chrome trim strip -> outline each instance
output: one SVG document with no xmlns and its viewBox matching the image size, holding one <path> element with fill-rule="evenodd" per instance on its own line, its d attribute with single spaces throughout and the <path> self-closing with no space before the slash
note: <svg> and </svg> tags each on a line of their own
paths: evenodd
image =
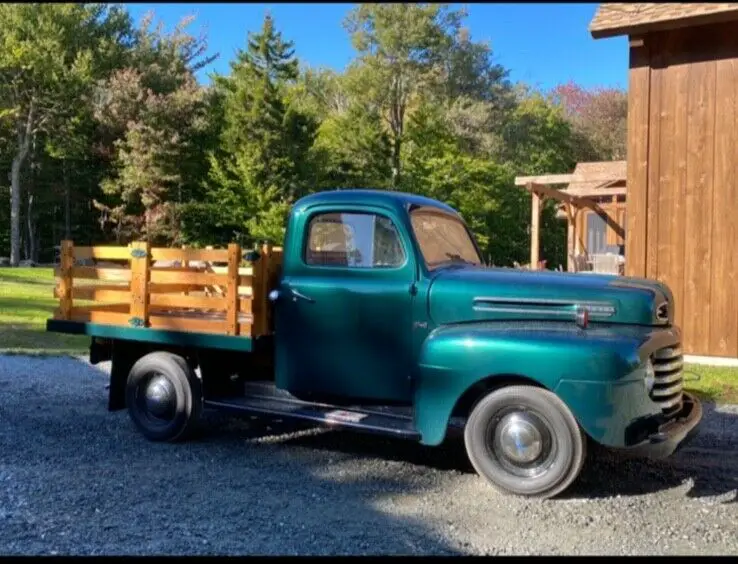
<svg viewBox="0 0 738 564">
<path fill-rule="evenodd" d="M 559 299 L 502 297 L 494 296 L 481 296 L 473 298 L 473 310 L 503 313 L 528 313 L 532 314 L 543 313 L 576 317 L 577 309 L 587 309 L 590 317 L 608 318 L 616 314 L 616 308 L 611 302 L 603 301 L 583 301 Z M 564 306 L 572 309 L 563 310 L 552 309 L 551 306 Z M 539 308 L 533 308 L 529 306 L 539 306 Z"/>
<path fill-rule="evenodd" d="M 480 311 L 500 313 L 531 314 L 538 314 L 557 315 L 570 317 L 574 317 L 576 313 L 575 311 L 563 310 L 559 310 L 543 308 L 538 309 L 530 308 L 503 307 L 489 306 L 474 306 L 474 311 Z"/>
</svg>

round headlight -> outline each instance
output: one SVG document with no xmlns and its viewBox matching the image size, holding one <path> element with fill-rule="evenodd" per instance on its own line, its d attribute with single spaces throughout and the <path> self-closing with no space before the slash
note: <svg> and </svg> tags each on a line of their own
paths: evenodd
<svg viewBox="0 0 738 564">
<path fill-rule="evenodd" d="M 655 371 L 652 363 L 650 360 L 645 363 L 644 372 L 644 381 L 647 393 L 650 394 L 655 384 Z"/>
</svg>

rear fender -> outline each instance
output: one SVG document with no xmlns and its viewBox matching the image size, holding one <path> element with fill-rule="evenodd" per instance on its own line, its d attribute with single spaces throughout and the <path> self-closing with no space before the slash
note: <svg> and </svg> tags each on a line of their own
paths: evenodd
<svg viewBox="0 0 738 564">
<path fill-rule="evenodd" d="M 482 382 L 487 389 L 515 375 L 555 392 L 569 407 L 586 432 L 597 440 L 603 434 L 601 417 L 613 414 L 612 401 L 619 396 L 612 393 L 613 386 L 629 386 L 640 378 L 638 349 L 644 337 L 631 331 L 621 334 L 616 330 L 591 327 L 584 330 L 571 323 L 473 323 L 440 327 L 431 332 L 421 348 L 414 399 L 416 423 L 423 444 L 438 445 L 444 440 L 451 415 L 460 398 Z M 654 405 L 647 398 L 647 411 Z M 586 382 L 592 385 L 583 387 L 576 384 Z"/>
</svg>

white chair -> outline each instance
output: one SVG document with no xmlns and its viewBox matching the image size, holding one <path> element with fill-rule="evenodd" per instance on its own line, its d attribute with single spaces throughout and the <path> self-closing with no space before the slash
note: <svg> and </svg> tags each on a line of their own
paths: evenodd
<svg viewBox="0 0 738 564">
<path fill-rule="evenodd" d="M 593 266 L 592 270 L 595 272 L 605 274 L 611 274 L 620 275 L 620 260 L 619 255 L 613 254 L 597 254 L 592 256 L 593 260 Z"/>
</svg>

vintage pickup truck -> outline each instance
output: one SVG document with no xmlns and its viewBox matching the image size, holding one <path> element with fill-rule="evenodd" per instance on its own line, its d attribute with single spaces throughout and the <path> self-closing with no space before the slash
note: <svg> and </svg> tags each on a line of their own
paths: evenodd
<svg viewBox="0 0 738 564">
<path fill-rule="evenodd" d="M 567 489 L 581 471 L 589 441 L 642 456 L 667 457 L 695 433 L 703 411 L 698 400 L 684 391 L 679 329 L 673 325 L 674 301 L 666 285 L 645 279 L 485 267 L 475 240 L 459 214 L 446 204 L 413 195 L 371 190 L 338 190 L 314 194 L 297 201 L 290 213 L 283 250 L 266 245 L 244 253 L 236 243 L 225 249 L 152 248 L 146 242 L 123 247 L 76 247 L 64 240 L 55 295 L 61 300 L 47 330 L 91 336 L 90 362 L 112 360 L 108 409 L 126 409 L 143 436 L 159 442 L 181 439 L 193 428 L 204 408 L 313 421 L 354 430 L 376 432 L 433 446 L 462 435 L 469 458 L 477 472 L 500 491 L 524 496 L 551 497 Z"/>
</svg>

